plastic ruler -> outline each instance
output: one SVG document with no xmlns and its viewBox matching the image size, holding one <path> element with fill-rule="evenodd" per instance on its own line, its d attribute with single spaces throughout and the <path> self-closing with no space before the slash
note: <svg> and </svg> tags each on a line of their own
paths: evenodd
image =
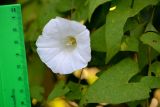
<svg viewBox="0 0 160 107">
<path fill-rule="evenodd" d="M 25 51 L 24 42 L 24 38 L 22 24 L 21 10 L 21 6 L 18 4 L 14 4 L 12 5 L 0 5 L 0 107 L 30 107 L 30 96 L 28 84 L 28 78 L 27 67 Z"/>
</svg>

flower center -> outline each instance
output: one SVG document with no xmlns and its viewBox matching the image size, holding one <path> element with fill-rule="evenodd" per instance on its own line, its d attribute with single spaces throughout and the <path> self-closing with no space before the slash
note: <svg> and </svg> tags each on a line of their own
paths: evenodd
<svg viewBox="0 0 160 107">
<path fill-rule="evenodd" d="M 67 39 L 67 41 L 66 45 L 69 46 L 73 46 L 77 44 L 76 40 L 73 36 L 69 36 Z"/>
</svg>

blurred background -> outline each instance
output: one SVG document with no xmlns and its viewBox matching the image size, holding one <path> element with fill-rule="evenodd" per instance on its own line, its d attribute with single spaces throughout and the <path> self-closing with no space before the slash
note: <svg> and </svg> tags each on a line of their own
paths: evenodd
<svg viewBox="0 0 160 107">
<path fill-rule="evenodd" d="M 98 6 L 93 13 L 89 22 L 88 19 L 88 14 L 86 9 L 88 9 L 87 0 L 0 0 L 0 5 L 9 4 L 20 3 L 22 7 L 23 26 L 25 38 L 25 42 L 27 59 L 28 68 L 29 82 L 31 99 L 32 107 L 46 107 L 46 102 L 55 85 L 61 80 L 66 82 L 71 81 L 77 83 L 77 84 L 72 84 L 71 89 L 74 88 L 73 92 L 78 92 L 81 94 L 82 90 L 78 91 L 75 87 L 78 85 L 79 80 L 74 74 L 66 75 L 61 75 L 55 74 L 43 63 L 41 61 L 38 55 L 37 55 L 35 43 L 38 37 L 41 33 L 45 24 L 51 19 L 57 16 L 75 20 L 86 25 L 86 27 L 90 30 L 91 34 L 99 28 L 102 28 L 106 21 L 106 15 L 108 14 L 110 7 L 112 7 L 111 3 L 104 3 Z M 101 70 L 106 69 L 108 65 L 106 66 L 105 62 L 106 52 L 97 52 L 92 50 L 92 59 L 88 66 L 91 67 L 99 67 L 93 70 L 97 72 L 100 68 Z M 150 20 L 151 12 L 152 8 L 148 7 L 144 9 L 132 18 L 126 21 L 129 23 L 132 23 L 133 19 L 137 19 L 133 21 L 139 20 L 138 25 L 142 24 L 142 27 L 146 26 Z M 126 57 L 136 55 L 132 52 L 125 50 L 127 51 L 118 52 L 113 59 L 109 62 L 110 64 L 109 66 L 117 63 L 121 60 Z M 160 6 L 158 5 L 155 12 L 153 23 L 154 26 L 159 33 L 160 30 L 160 21 L 158 18 L 160 15 Z M 128 107 L 127 104 L 112 105 L 100 104 L 88 104 L 87 107 Z M 49 107 L 78 107 L 75 103 L 76 101 L 73 96 L 74 102 L 69 102 L 71 103 L 64 106 L 61 105 L 55 106 L 55 103 L 51 102 Z M 127 29 L 124 33 L 127 38 L 129 34 L 128 29 L 135 27 L 137 25 L 129 25 L 125 24 Z M 139 105 L 140 103 L 138 102 L 134 105 L 130 107 L 141 107 L 146 107 L 142 101 L 143 104 Z M 97 43 L 96 40 L 99 42 L 97 39 L 94 41 L 95 43 L 92 48 L 96 45 L 96 46 L 105 47 L 102 45 Z M 85 86 L 87 86 L 91 83 L 87 83 L 88 81 L 82 81 L 80 82 Z M 144 71 L 146 70 L 148 61 L 144 62 L 145 57 L 142 61 L 146 64 Z M 80 99 L 78 93 L 74 93 L 70 95 L 74 95 Z M 55 99 L 60 103 L 66 103 L 60 99 Z M 143 76 L 148 74 L 142 72 Z M 66 85 L 63 84 L 60 88 L 62 88 Z M 158 56 L 157 60 L 160 60 L 160 56 Z M 96 35 L 100 33 L 98 32 Z M 114 24 L 113 27 L 114 30 Z M 152 98 L 152 92 L 151 95 Z M 116 0 L 111 0 L 114 1 Z M 99 39 L 99 34 L 98 37 Z"/>
</svg>

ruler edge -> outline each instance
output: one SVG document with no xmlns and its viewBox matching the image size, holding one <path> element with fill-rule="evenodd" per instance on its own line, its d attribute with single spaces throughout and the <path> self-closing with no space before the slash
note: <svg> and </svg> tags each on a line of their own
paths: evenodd
<svg viewBox="0 0 160 107">
<path fill-rule="evenodd" d="M 27 102 L 31 107 L 31 104 L 30 97 L 31 99 L 30 94 L 29 79 L 28 72 L 27 59 L 26 52 L 25 41 L 24 32 L 23 23 L 22 8 L 21 4 L 14 4 L 12 5 L 17 6 L 18 9 L 19 7 L 19 12 L 20 14 L 19 15 L 21 20 L 19 20 L 20 25 L 21 24 L 20 28 L 21 26 L 21 35 L 20 33 L 21 36 L 23 48 L 23 52 L 22 50 L 24 56 L 22 57 L 24 57 L 25 71 L 25 77 L 24 77 L 26 81 L 24 82 L 27 84 L 27 88 L 26 86 L 25 89 L 27 93 L 26 92 L 27 95 L 25 96 L 28 96 L 28 102 Z"/>
<path fill-rule="evenodd" d="M 26 51 L 25 46 L 25 42 L 24 38 L 25 39 L 24 35 L 23 22 L 22 9 L 21 4 L 10 4 L 6 5 L 0 5 L 0 8 L 10 8 L 14 7 L 19 10 L 16 12 L 16 14 L 19 18 L 19 20 L 17 21 L 20 25 L 19 29 L 20 29 L 19 33 L 19 37 L 21 40 L 21 47 L 23 47 L 21 52 L 23 55 L 23 61 L 22 63 L 24 67 L 23 72 L 24 75 L 23 76 L 25 79 L 24 83 L 25 85 L 24 90 L 25 88 L 25 93 L 27 102 L 27 106 L 31 107 L 31 102 L 30 97 L 31 99 L 30 94 L 29 82 L 28 71 L 27 62 Z M 2 95 L 4 95 L 3 93 L 2 91 Z M 2 104 L 4 104 L 3 102 Z M 3 89 L 3 86 L 2 87 Z"/>
</svg>

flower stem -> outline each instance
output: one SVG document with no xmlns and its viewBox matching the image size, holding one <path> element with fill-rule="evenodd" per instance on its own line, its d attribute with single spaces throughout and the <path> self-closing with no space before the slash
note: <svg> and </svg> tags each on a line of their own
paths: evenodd
<svg viewBox="0 0 160 107">
<path fill-rule="evenodd" d="M 148 47 L 148 76 L 151 76 L 151 69 L 150 71 L 151 63 L 151 47 Z M 149 107 L 149 99 L 147 99 L 146 104 L 147 107 Z"/>
<path fill-rule="evenodd" d="M 149 107 L 149 100 L 148 98 L 146 103 L 147 107 Z"/>
</svg>

